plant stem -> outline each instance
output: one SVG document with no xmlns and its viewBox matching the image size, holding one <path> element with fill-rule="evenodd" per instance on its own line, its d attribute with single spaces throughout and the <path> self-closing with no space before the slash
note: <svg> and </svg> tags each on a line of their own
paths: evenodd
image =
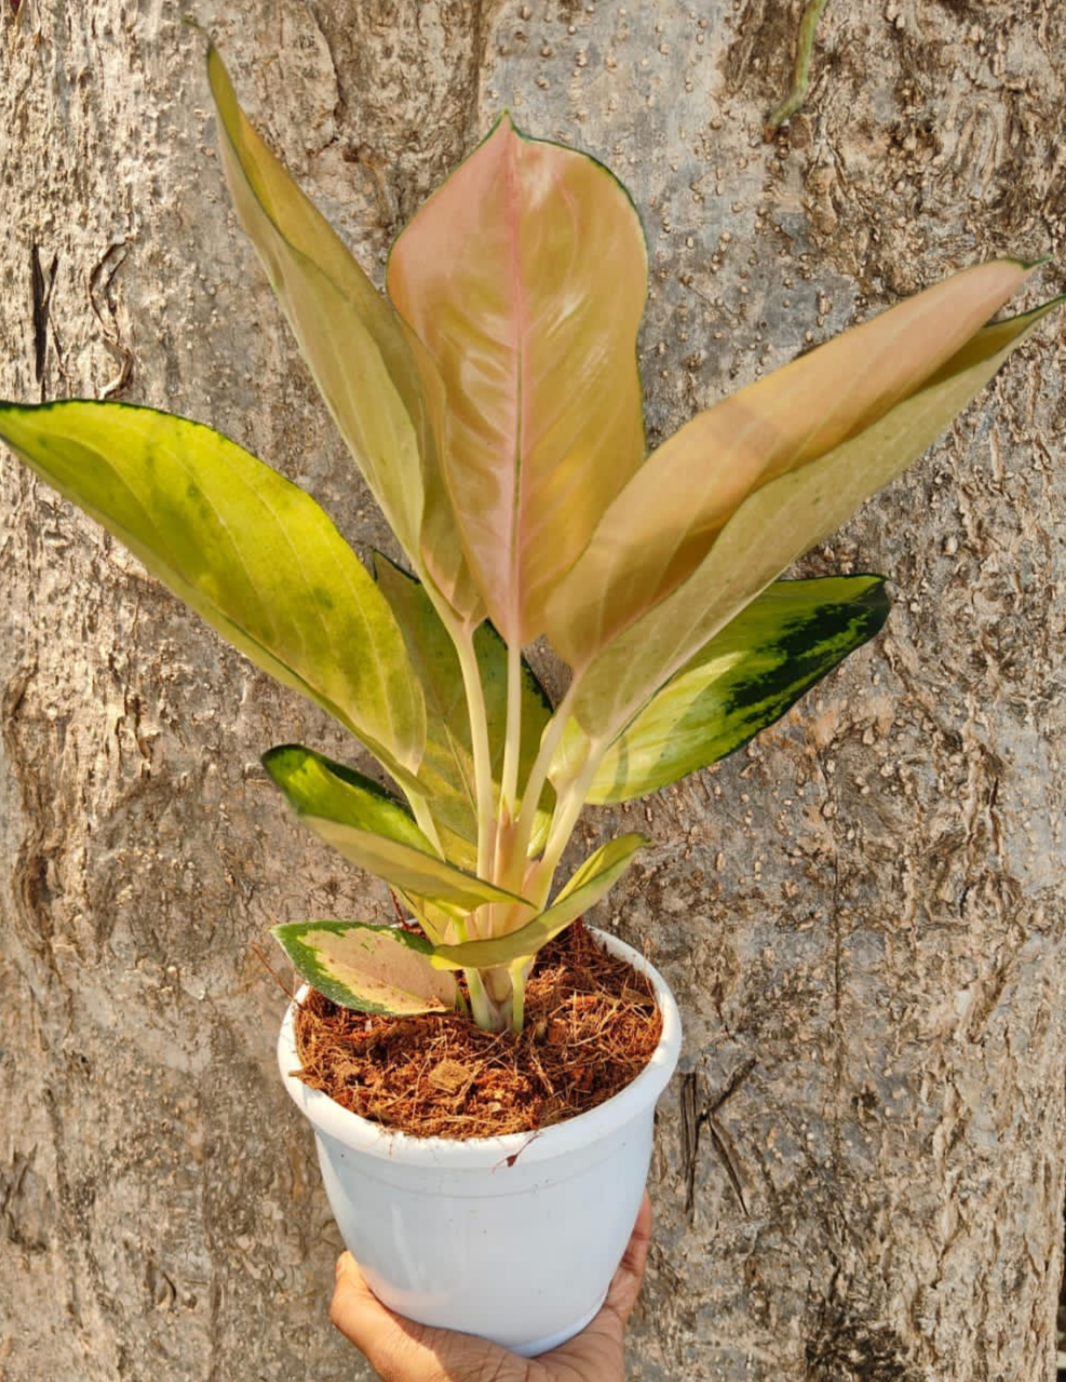
<svg viewBox="0 0 1066 1382">
<path fill-rule="evenodd" d="M 443 859 L 444 853 L 436 826 L 429 809 L 427 801 L 424 795 L 405 790 L 405 794 L 414 814 L 416 822 L 439 855 Z"/>
<path fill-rule="evenodd" d="M 525 784 L 521 808 L 515 831 L 514 848 L 519 857 L 523 858 L 527 855 L 540 798 L 544 788 L 555 752 L 561 739 L 575 695 L 577 681 L 575 677 L 549 722 L 536 759 Z"/>
<path fill-rule="evenodd" d="M 610 740 L 593 744 L 580 774 L 558 798 L 553 820 L 543 853 L 526 881 L 525 895 L 538 910 L 543 910 L 547 905 L 555 873 L 583 809 L 590 788 Z"/>
<path fill-rule="evenodd" d="M 521 890 L 524 855 L 516 851 L 514 821 L 518 791 L 518 773 L 521 749 L 522 689 L 522 665 L 521 648 L 509 644 L 507 651 L 507 693 L 505 738 L 498 807 L 492 881 L 514 891 Z"/>
<path fill-rule="evenodd" d="M 506 970 L 480 970 L 468 969 L 464 971 L 466 977 L 474 1019 L 477 1025 L 484 1030 L 500 1032 L 513 1025 L 514 990 L 510 976 Z M 505 993 L 493 994 L 491 984 L 492 976 L 504 975 L 507 987 Z"/>
<path fill-rule="evenodd" d="M 542 856 L 541 863 L 548 876 L 548 886 L 577 823 L 606 748 L 604 744 L 592 741 L 588 756 L 578 777 L 570 786 L 557 805 L 557 809 Z"/>
<path fill-rule="evenodd" d="M 521 648 L 509 644 L 507 651 L 507 694 L 505 742 L 500 794 L 501 806 L 513 814 L 517 793 L 517 781 L 521 742 L 521 707 L 522 671 Z"/>
<path fill-rule="evenodd" d="M 476 1026 L 484 1030 L 498 1030 L 496 1008 L 486 991 L 479 970 L 468 969 L 464 971 L 467 982 L 471 1009 Z"/>
<path fill-rule="evenodd" d="M 479 877 L 490 879 L 495 847 L 494 830 L 495 806 L 487 718 L 480 672 L 471 631 L 459 625 L 448 603 L 436 598 L 431 586 L 426 586 L 455 648 L 462 674 L 470 726 L 475 782 L 476 811 L 478 824 L 477 871 Z"/>
<path fill-rule="evenodd" d="M 527 968 L 524 964 L 511 969 L 512 987 L 513 991 L 512 1002 L 512 1030 L 517 1034 L 521 1032 L 524 1024 L 524 1014 Z"/>
</svg>

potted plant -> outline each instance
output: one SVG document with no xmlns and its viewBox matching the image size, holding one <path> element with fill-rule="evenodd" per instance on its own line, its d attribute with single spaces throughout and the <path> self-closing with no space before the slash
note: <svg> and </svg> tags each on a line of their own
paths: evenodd
<svg viewBox="0 0 1066 1382">
<path fill-rule="evenodd" d="M 402 562 L 379 559 L 371 575 L 311 497 L 218 432 L 171 414 L 113 403 L 0 404 L 0 437 L 35 471 L 106 526 L 166 584 L 254 662 L 331 713 L 379 764 L 384 782 L 297 744 L 269 750 L 265 768 L 306 824 L 353 863 L 390 884 L 414 925 L 330 919 L 283 924 L 274 931 L 303 978 L 342 1009 L 440 1023 L 460 1012 L 473 1030 L 520 1034 L 534 960 L 610 890 L 648 841 L 634 832 L 611 839 L 558 881 L 582 809 L 638 798 L 711 763 L 745 743 L 882 625 L 888 606 L 879 575 L 781 581 L 781 573 L 922 452 L 1054 304 L 986 326 L 1035 266 L 1004 259 L 958 273 L 711 407 L 646 456 L 636 346 L 648 275 L 639 218 L 620 183 L 588 155 L 520 134 L 506 114 L 397 239 L 382 296 L 245 119 L 217 52 L 207 59 L 229 189 L 331 412 L 392 529 Z M 498 1137 L 420 1138 L 360 1117 L 298 1079 L 292 1008 L 279 1048 L 287 1087 L 314 1123 L 323 1171 L 340 1227 L 385 1303 L 425 1321 L 473 1330 L 530 1354 L 568 1337 L 596 1311 L 624 1246 L 647 1171 L 654 1104 L 678 1057 L 679 1019 L 663 981 L 630 949 L 603 942 L 652 982 L 662 1034 L 646 1067 L 620 1094 L 577 1118 Z M 553 705 L 524 654 L 545 641 L 566 675 Z"/>
</svg>

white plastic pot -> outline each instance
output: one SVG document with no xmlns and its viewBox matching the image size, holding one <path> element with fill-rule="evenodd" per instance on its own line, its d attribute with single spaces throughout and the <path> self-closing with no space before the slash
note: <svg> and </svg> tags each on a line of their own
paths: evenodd
<svg viewBox="0 0 1066 1382">
<path fill-rule="evenodd" d="M 360 1264 L 372 1291 L 391 1309 L 414 1320 L 487 1337 L 526 1357 L 552 1349 L 580 1331 L 598 1312 L 630 1236 L 650 1166 L 655 1105 L 678 1061 L 681 1035 L 677 1005 L 660 975 L 634 949 L 605 934 L 595 933 L 605 948 L 651 979 L 663 1017 L 662 1038 L 649 1064 L 624 1090 L 591 1111 L 538 1132 L 462 1141 L 410 1137 L 359 1117 L 292 1075 L 300 1066 L 294 1039 L 292 1006 L 286 1015 L 278 1045 L 279 1066 L 288 1092 L 313 1125 L 326 1192 L 345 1243 Z"/>
</svg>

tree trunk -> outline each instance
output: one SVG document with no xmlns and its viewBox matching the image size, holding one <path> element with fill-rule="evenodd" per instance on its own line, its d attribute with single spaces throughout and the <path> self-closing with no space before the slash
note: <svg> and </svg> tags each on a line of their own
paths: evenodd
<svg viewBox="0 0 1066 1382">
<path fill-rule="evenodd" d="M 896 601 L 887 632 L 743 754 L 635 808 L 589 817 L 590 840 L 638 816 L 660 844 L 597 919 L 654 953 L 687 1019 L 684 1073 L 664 1101 L 654 1175 L 657 1230 L 642 1309 L 631 1329 L 630 1374 L 645 1381 L 1024 1382 L 1053 1377 L 1054 1307 L 1061 1267 L 1064 1024 L 1065 483 L 1062 321 L 1028 344 L 932 454 L 805 563 L 810 572 L 878 569 L 893 577 Z M 301 739 L 340 756 L 351 751 L 328 721 L 251 670 L 146 577 L 136 562 L 5 456 L 0 539 L 4 773 L 0 774 L 0 1231 L 0 1374 L 14 1382 L 41 1379 L 253 1382 L 371 1377 L 325 1319 L 338 1238 L 317 1180 L 310 1138 L 276 1081 L 272 1049 L 284 997 L 255 954 L 272 919 L 384 915 L 385 892 L 349 871 L 290 820 L 257 762 L 271 743 Z M 195 0 L 191 7 L 220 44 L 243 99 L 289 164 L 374 271 L 402 222 L 505 105 L 529 131 L 578 144 L 606 161 L 630 187 L 647 231 L 653 276 L 641 351 L 652 442 L 718 396 L 948 271 L 988 256 L 1061 251 L 1066 204 L 1062 127 L 1066 14 L 1058 0 L 890 0 L 828 6 L 807 107 L 772 146 L 760 141 L 762 115 L 787 87 L 801 4 L 754 0 L 686 4 L 487 0 Z M 388 542 L 299 362 L 250 249 L 233 225 L 218 166 L 199 34 L 179 22 L 186 6 L 119 0 L 8 0 L 0 17 L 0 142 L 3 164 L 0 394 L 21 399 L 103 394 L 168 407 L 224 429 L 315 492 L 359 545 Z M 1063 275 L 1049 266 L 1038 293 L 1051 294 Z"/>
</svg>

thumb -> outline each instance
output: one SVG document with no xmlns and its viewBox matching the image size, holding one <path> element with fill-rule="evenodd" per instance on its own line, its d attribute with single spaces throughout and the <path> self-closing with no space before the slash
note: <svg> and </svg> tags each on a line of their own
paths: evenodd
<svg viewBox="0 0 1066 1382">
<path fill-rule="evenodd" d="M 649 1195 L 645 1190 L 631 1237 L 619 1267 L 610 1285 L 604 1308 L 611 1311 L 618 1316 L 624 1328 L 636 1304 L 642 1285 L 651 1238 L 652 1214 Z"/>
<path fill-rule="evenodd" d="M 350 1253 L 346 1252 L 337 1261 L 335 1288 L 330 1307 L 330 1318 L 335 1327 L 363 1352 L 384 1382 L 421 1382 L 421 1379 L 439 1375 L 420 1367 L 420 1346 L 417 1336 L 418 1327 L 401 1320 L 378 1301 L 367 1284 L 359 1266 Z"/>
</svg>

